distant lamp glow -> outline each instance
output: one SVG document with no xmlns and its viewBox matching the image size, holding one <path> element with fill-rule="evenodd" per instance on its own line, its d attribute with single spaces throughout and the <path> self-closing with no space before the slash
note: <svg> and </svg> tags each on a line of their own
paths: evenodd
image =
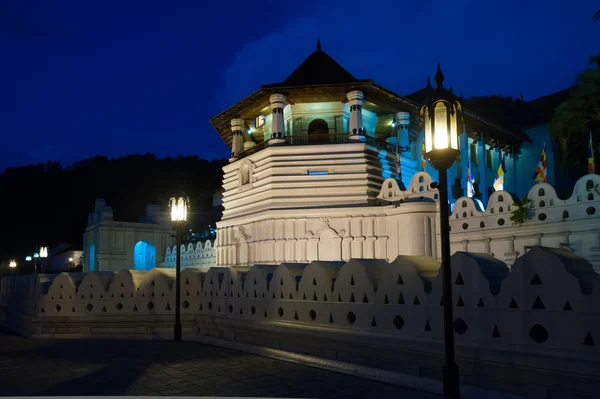
<svg viewBox="0 0 600 399">
<path fill-rule="evenodd" d="M 266 116 L 263 114 L 262 114 L 256 118 L 255 119 L 255 128 L 259 128 L 265 125 L 266 121 Z"/>
<path fill-rule="evenodd" d="M 39 258 L 40 256 L 40 254 L 38 253 L 34 253 L 33 258 Z"/>
<path fill-rule="evenodd" d="M 394 121 L 392 121 L 391 124 L 392 127 L 395 127 L 396 126 L 396 122 Z"/>
<path fill-rule="evenodd" d="M 48 256 L 48 248 L 46 247 L 41 247 L 40 250 L 40 257 L 43 258 L 47 258 Z"/>
<path fill-rule="evenodd" d="M 69 260 L 69 262 L 73 262 L 73 258 L 71 257 L 67 260 Z"/>
<path fill-rule="evenodd" d="M 252 133 L 253 133 L 251 129 L 248 129 L 247 133 L 250 135 L 252 135 Z"/>
<path fill-rule="evenodd" d="M 17 267 L 17 263 L 13 258 L 11 261 L 10 259 L 9 266 L 11 268 L 15 268 Z"/>
<path fill-rule="evenodd" d="M 179 343 L 182 339 L 182 327 L 180 317 L 181 283 L 180 279 L 181 271 L 181 249 L 185 224 L 187 217 L 187 212 L 190 202 L 187 197 L 182 196 L 178 198 L 173 197 L 170 199 L 171 215 L 171 221 L 173 222 L 176 232 L 176 239 L 177 243 L 176 248 L 176 261 L 175 302 L 175 313 L 174 336 L 174 341 Z"/>
<path fill-rule="evenodd" d="M 188 201 L 183 197 L 176 198 L 174 197 L 170 199 L 171 215 L 171 222 L 185 222 L 187 219 L 187 213 Z"/>
<path fill-rule="evenodd" d="M 32 261 L 32 257 L 30 256 L 26 256 L 25 260 L 28 261 Z"/>
</svg>

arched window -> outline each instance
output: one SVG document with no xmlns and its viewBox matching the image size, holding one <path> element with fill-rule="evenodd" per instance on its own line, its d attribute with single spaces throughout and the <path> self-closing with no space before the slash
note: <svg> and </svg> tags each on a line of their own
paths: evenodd
<svg viewBox="0 0 600 399">
<path fill-rule="evenodd" d="M 586 183 L 586 189 L 589 190 L 593 189 L 594 185 L 593 181 L 592 180 L 588 180 Z"/>
<path fill-rule="evenodd" d="M 241 185 L 245 185 L 250 183 L 250 170 L 248 165 L 243 165 L 242 167 L 241 174 L 240 179 L 241 177 Z"/>
<path fill-rule="evenodd" d="M 311 121 L 308 127 L 309 142 L 327 142 L 328 140 L 329 129 L 328 125 L 326 121 L 322 119 L 316 119 Z"/>
<path fill-rule="evenodd" d="M 329 130 L 328 125 L 326 121 L 322 119 L 316 119 L 312 121 L 311 121 L 308 128 L 308 134 L 328 134 Z"/>
</svg>

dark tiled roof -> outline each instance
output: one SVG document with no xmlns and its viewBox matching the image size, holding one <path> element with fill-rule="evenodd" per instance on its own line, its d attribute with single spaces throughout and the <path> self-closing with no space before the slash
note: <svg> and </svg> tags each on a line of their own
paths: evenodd
<svg viewBox="0 0 600 399">
<path fill-rule="evenodd" d="M 441 89 L 444 93 L 445 98 L 455 101 L 460 101 L 464 107 L 465 121 L 467 128 L 476 121 L 492 127 L 499 133 L 517 140 L 531 142 L 531 138 L 519 127 L 505 120 L 496 120 L 480 110 L 469 106 L 468 102 L 455 95 L 449 90 L 445 89 Z M 427 87 L 405 96 L 409 99 L 420 105 L 429 104 L 439 97 L 439 93 L 437 88 L 433 88 L 428 80 Z"/>
<path fill-rule="evenodd" d="M 282 82 L 275 84 L 262 86 L 266 88 L 300 86 L 318 85 L 329 84 L 341 84 L 357 82 L 358 80 L 326 53 L 319 48 L 310 55 Z"/>
<path fill-rule="evenodd" d="M 570 89 L 566 89 L 526 102 L 528 112 L 528 116 L 524 122 L 522 127 L 526 128 L 538 126 L 549 123 L 557 106 L 569 99 Z"/>
</svg>

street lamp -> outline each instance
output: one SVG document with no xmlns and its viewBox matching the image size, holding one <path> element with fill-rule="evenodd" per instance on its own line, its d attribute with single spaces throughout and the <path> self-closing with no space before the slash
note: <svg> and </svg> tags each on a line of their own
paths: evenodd
<svg viewBox="0 0 600 399">
<path fill-rule="evenodd" d="M 43 271 L 44 265 L 48 256 L 48 248 L 46 247 L 41 247 L 40 250 L 39 254 L 40 258 L 44 259 L 42 262 L 41 266 L 41 270 Z"/>
<path fill-rule="evenodd" d="M 34 274 L 36 274 L 38 273 L 37 268 L 37 262 L 40 255 L 39 253 L 35 253 L 33 254 L 34 264 Z"/>
<path fill-rule="evenodd" d="M 421 112 L 424 122 L 426 152 L 425 156 L 433 167 L 438 170 L 441 243 L 441 259 L 443 298 L 445 353 L 445 364 L 443 368 L 443 376 L 444 396 L 451 398 L 460 398 L 460 391 L 458 367 L 455 362 L 454 343 L 453 312 L 450 254 L 447 169 L 459 158 L 457 130 L 458 126 L 458 119 L 462 117 L 462 108 L 460 103 L 452 98 L 439 86 L 437 92 L 439 98 L 431 104 L 423 106 Z"/>
<path fill-rule="evenodd" d="M 15 268 L 17 267 L 17 263 L 16 260 L 12 259 L 9 262 L 9 267 L 11 268 Z"/>
<path fill-rule="evenodd" d="M 180 342 L 182 339 L 182 329 L 180 317 L 180 302 L 181 296 L 180 292 L 181 246 L 187 217 L 187 213 L 189 206 L 189 198 L 182 196 L 178 198 L 174 197 L 170 199 L 171 215 L 171 220 L 176 231 L 176 239 L 177 243 L 176 252 L 176 279 L 175 308 L 174 342 Z"/>
</svg>

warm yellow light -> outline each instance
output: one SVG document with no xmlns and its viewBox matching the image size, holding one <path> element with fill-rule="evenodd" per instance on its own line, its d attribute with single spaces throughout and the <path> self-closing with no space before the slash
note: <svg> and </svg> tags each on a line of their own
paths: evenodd
<svg viewBox="0 0 600 399">
<path fill-rule="evenodd" d="M 178 216 L 180 221 L 185 221 L 186 219 L 186 208 L 185 199 L 182 197 L 180 197 L 178 201 Z"/>
<path fill-rule="evenodd" d="M 69 259 L 69 262 L 73 262 L 73 258 L 71 256 Z"/>
<path fill-rule="evenodd" d="M 170 202 L 171 210 L 171 219 L 173 222 L 180 221 L 187 221 L 187 207 L 188 205 L 184 197 L 177 198 L 171 198 Z"/>
<path fill-rule="evenodd" d="M 41 247 L 40 250 L 40 257 L 43 258 L 47 258 L 48 256 L 48 248 L 46 247 Z"/>
<path fill-rule="evenodd" d="M 9 266 L 11 268 L 16 268 L 17 266 L 17 264 L 15 260 L 13 258 L 11 261 L 10 259 Z"/>
<path fill-rule="evenodd" d="M 462 111 L 459 102 L 449 103 L 444 100 L 439 100 L 434 103 L 432 107 L 424 106 L 420 112 L 424 120 L 424 131 L 425 147 L 427 154 L 433 150 L 442 150 L 450 148 L 458 151 L 458 126 L 459 118 L 458 113 Z"/>
<path fill-rule="evenodd" d="M 447 112 L 445 104 L 439 101 L 435 106 L 434 114 L 435 116 L 434 135 L 435 135 L 434 139 L 435 149 L 443 149 L 448 148 L 448 135 L 447 116 Z"/>
<path fill-rule="evenodd" d="M 430 152 L 433 148 L 432 145 L 433 141 L 432 138 L 431 121 L 429 117 L 429 111 L 427 107 L 424 107 L 423 111 L 424 123 L 425 136 L 424 138 L 425 142 L 426 152 Z"/>
</svg>

